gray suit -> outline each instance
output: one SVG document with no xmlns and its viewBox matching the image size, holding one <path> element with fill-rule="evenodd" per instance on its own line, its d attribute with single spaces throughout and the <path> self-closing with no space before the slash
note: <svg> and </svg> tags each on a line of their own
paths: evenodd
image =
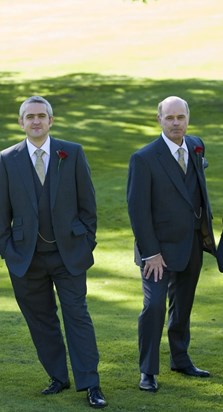
<svg viewBox="0 0 223 412">
<path fill-rule="evenodd" d="M 139 332 L 140 366 L 141 372 L 149 374 L 159 374 L 159 348 L 165 316 L 167 290 L 169 295 L 169 324 L 168 331 L 171 354 L 171 367 L 181 368 L 189 366 L 191 362 L 187 352 L 190 339 L 189 322 L 196 287 L 202 263 L 202 249 L 214 254 L 215 250 L 211 221 L 211 214 L 208 199 L 201 153 L 196 153 L 195 147 L 204 147 L 203 142 L 199 138 L 192 136 L 185 137 L 189 153 L 188 171 L 185 177 L 183 172 L 161 136 L 158 139 L 132 155 L 130 162 L 127 194 L 129 215 L 135 239 L 135 262 L 141 267 L 144 295 L 144 307 L 139 319 Z M 160 253 L 167 265 L 162 281 L 155 283 L 153 279 L 146 280 L 143 275 L 143 259 L 153 256 Z M 202 241 L 203 236 L 209 238 L 211 244 L 208 245 Z"/>
<path fill-rule="evenodd" d="M 57 309 L 53 289 L 54 283 L 60 300 L 69 352 L 77 389 L 82 390 L 99 384 L 99 379 L 97 371 L 98 355 L 92 322 L 87 310 L 86 299 L 86 271 L 93 263 L 93 256 L 92 252 L 96 244 L 95 238 L 96 226 L 96 208 L 94 190 L 90 176 L 90 172 L 81 145 L 51 138 L 50 149 L 50 161 L 47 174 L 47 179 L 49 191 L 48 195 L 50 228 L 55 238 L 54 246 L 44 251 L 38 251 L 40 209 L 38 205 L 38 197 L 34 182 L 37 178 L 27 148 L 25 140 L 18 144 L 1 152 L 0 159 L 0 178 L 1 186 L 0 209 L 0 254 L 5 259 L 11 278 L 17 300 L 27 322 L 41 362 L 49 375 L 64 383 L 68 378 L 65 348 L 62 337 L 58 318 L 56 314 Z M 62 149 L 68 156 L 64 159 L 59 159 L 57 151 Z"/>
</svg>

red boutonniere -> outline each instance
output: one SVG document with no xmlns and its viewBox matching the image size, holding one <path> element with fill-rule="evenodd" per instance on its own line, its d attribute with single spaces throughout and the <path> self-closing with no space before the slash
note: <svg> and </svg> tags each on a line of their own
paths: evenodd
<svg viewBox="0 0 223 412">
<path fill-rule="evenodd" d="M 200 153 L 202 156 L 202 161 L 203 167 L 204 169 L 208 167 L 208 160 L 207 162 L 206 158 L 203 157 L 203 154 L 204 150 L 202 146 L 195 146 L 194 149 L 194 151 L 197 155 L 197 157 Z"/>
<path fill-rule="evenodd" d="M 194 149 L 195 153 L 198 154 L 202 154 L 203 152 L 203 147 L 201 146 L 195 146 Z"/>
<path fill-rule="evenodd" d="M 62 150 L 59 150 L 56 152 L 59 158 L 58 169 L 59 170 L 60 165 L 61 161 L 67 158 L 68 156 L 67 152 L 66 152 Z"/>
</svg>

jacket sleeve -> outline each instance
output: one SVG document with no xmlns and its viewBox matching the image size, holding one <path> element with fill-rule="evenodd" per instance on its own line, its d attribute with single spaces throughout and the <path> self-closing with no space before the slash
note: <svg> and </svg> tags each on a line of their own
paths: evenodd
<svg viewBox="0 0 223 412">
<path fill-rule="evenodd" d="M 135 153 L 130 159 L 128 180 L 127 189 L 127 193 L 128 211 L 132 228 L 135 238 L 135 239 L 141 258 L 146 258 L 160 253 L 160 249 L 159 242 L 155 234 L 153 223 L 152 208 L 152 204 L 151 200 L 152 194 L 152 177 L 149 165 L 139 154 Z"/>
<path fill-rule="evenodd" d="M 77 191 L 78 205 L 79 217 L 80 219 L 87 229 L 88 233 L 88 238 L 92 245 L 92 250 L 96 244 L 96 232 L 97 224 L 96 207 L 95 192 L 91 178 L 90 168 L 83 150 L 81 146 L 79 146 L 79 149 L 76 166 L 76 179 Z"/>
<path fill-rule="evenodd" d="M 8 179 L 7 172 L 2 154 L 0 154 L 0 185 L 1 189 L 0 200 L 0 254 L 3 259 L 4 257 L 5 251 L 7 243 L 7 241 L 10 237 L 11 235 L 11 224 L 12 216 L 10 200 L 8 183 Z"/>
</svg>

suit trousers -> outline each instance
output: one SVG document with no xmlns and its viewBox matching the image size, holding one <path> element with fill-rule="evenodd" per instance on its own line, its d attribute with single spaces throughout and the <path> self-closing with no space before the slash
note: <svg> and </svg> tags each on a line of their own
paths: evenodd
<svg viewBox="0 0 223 412">
<path fill-rule="evenodd" d="M 16 299 L 29 328 L 39 359 L 49 376 L 57 379 L 62 382 L 68 381 L 68 372 L 66 356 L 66 349 L 57 312 L 57 306 L 55 292 L 55 288 L 59 298 L 63 319 L 69 355 L 77 390 L 84 390 L 90 387 L 99 385 L 99 378 L 97 370 L 99 359 L 94 330 L 91 318 L 88 312 L 86 300 L 86 274 L 85 272 L 78 276 L 72 276 L 66 269 L 62 261 L 58 251 L 50 252 L 35 253 L 31 264 L 27 272 L 24 277 L 20 278 L 10 273 L 10 275 Z"/>
<path fill-rule="evenodd" d="M 202 259 L 203 255 L 200 231 L 195 231 L 190 259 L 184 271 L 180 272 L 173 272 L 165 269 L 162 280 L 155 282 L 152 274 L 148 280 L 143 276 L 143 268 L 141 268 L 143 292 L 144 292 L 144 306 L 139 318 L 138 326 L 140 359 L 139 357 L 140 371 L 143 373 L 159 375 L 159 369 L 160 343 L 165 320 L 167 294 L 169 299 L 168 324 L 168 335 L 170 350 L 170 366 L 174 368 L 183 368 L 191 365 L 192 363 L 188 354 L 188 349 L 190 341 L 190 316 L 194 300 L 195 292 L 202 264 Z"/>
</svg>

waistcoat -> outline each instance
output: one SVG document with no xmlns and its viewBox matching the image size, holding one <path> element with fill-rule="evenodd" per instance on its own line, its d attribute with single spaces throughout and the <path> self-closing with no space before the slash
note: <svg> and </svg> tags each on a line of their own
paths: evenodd
<svg viewBox="0 0 223 412">
<path fill-rule="evenodd" d="M 193 163 L 189 155 L 187 170 L 186 175 L 179 166 L 188 193 L 192 204 L 194 209 L 195 230 L 196 230 L 200 229 L 201 225 L 201 211 L 203 201 L 200 186 L 195 168 Z"/>
<path fill-rule="evenodd" d="M 57 246 L 55 241 L 55 237 L 53 229 L 51 213 L 50 202 L 50 170 L 48 166 L 48 169 L 43 187 L 34 168 L 33 171 L 33 175 L 34 185 L 36 193 L 38 208 L 39 231 L 36 248 L 37 252 L 44 252 L 57 250 Z M 44 238 L 45 240 L 41 239 Z"/>
</svg>

